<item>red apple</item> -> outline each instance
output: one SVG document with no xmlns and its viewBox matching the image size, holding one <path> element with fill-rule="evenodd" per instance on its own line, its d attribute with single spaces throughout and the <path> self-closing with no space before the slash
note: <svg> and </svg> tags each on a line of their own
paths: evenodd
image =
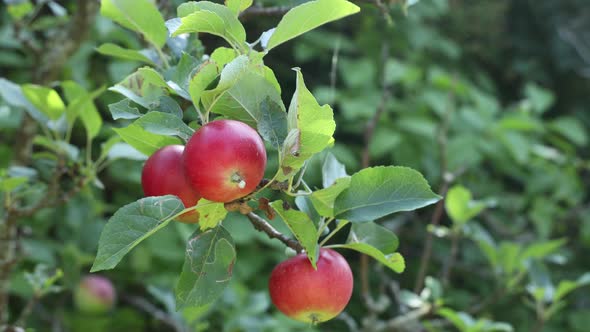
<svg viewBox="0 0 590 332">
<path fill-rule="evenodd" d="M 191 207 L 195 205 L 201 197 L 198 193 L 190 184 L 185 174 L 182 161 L 184 146 L 180 145 L 170 145 L 159 149 L 148 158 L 143 168 L 141 181 L 145 196 L 153 196 L 174 195 L 180 198 L 185 207 Z M 187 223 L 196 223 L 199 219 L 198 211 L 191 211 L 180 216 L 177 220 Z"/>
<path fill-rule="evenodd" d="M 206 124 L 197 131 L 189 140 L 184 151 L 184 165 L 187 176 L 192 186 L 197 188 L 202 197 L 211 201 L 222 202 L 229 202 L 247 195 L 253 192 L 263 177 L 267 159 L 264 145 L 262 139 L 255 130 L 246 124 L 235 120 L 217 120 Z"/>
<path fill-rule="evenodd" d="M 347 305 L 351 297 L 353 286 L 353 278 L 351 270 L 346 260 L 338 253 L 330 249 L 321 248 L 317 265 L 317 270 L 314 269 L 305 253 L 299 254 L 281 263 L 272 270 L 269 282 L 269 290 L 272 301 L 278 309 L 286 315 L 296 320 L 314 324 L 332 319 L 340 313 Z"/>
<path fill-rule="evenodd" d="M 104 277 L 96 275 L 91 275 L 83 278 L 74 291 L 74 304 L 81 312 L 93 314 L 99 314 L 108 312 L 113 308 L 116 298 L 116 292 L 110 280 Z"/>
</svg>

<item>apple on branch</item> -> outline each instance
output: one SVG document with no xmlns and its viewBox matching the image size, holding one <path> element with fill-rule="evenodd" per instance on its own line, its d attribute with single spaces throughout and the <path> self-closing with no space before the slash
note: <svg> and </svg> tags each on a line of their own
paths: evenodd
<svg viewBox="0 0 590 332">
<path fill-rule="evenodd" d="M 317 269 L 314 269 L 305 253 L 299 254 L 277 265 L 272 272 L 269 281 L 269 290 L 272 301 L 279 310 L 289 317 L 299 321 L 315 324 L 329 320 L 338 315 L 346 306 L 351 298 L 353 287 L 353 275 L 347 262 L 340 254 L 333 250 L 321 248 L 317 264 Z"/>
</svg>

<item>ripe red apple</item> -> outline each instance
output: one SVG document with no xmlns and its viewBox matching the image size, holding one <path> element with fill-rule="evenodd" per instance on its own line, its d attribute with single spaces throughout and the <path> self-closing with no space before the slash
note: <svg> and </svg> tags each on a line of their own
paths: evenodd
<svg viewBox="0 0 590 332">
<path fill-rule="evenodd" d="M 180 145 L 170 145 L 159 149 L 148 158 L 143 168 L 141 181 L 145 196 L 153 196 L 174 195 L 180 198 L 185 207 L 191 207 L 195 205 L 201 197 L 198 193 L 190 184 L 185 175 L 184 169 L 182 161 L 183 156 L 184 146 Z M 178 220 L 185 223 L 196 223 L 199 219 L 198 211 L 191 211 L 180 216 Z"/>
<path fill-rule="evenodd" d="M 351 270 L 346 260 L 338 253 L 333 250 L 321 248 L 317 265 L 317 270 L 314 269 L 305 253 L 299 254 L 277 265 L 272 272 L 269 281 L 269 290 L 272 301 L 278 309 L 286 315 L 296 320 L 314 324 L 332 319 L 340 313 L 347 305 L 351 297 L 353 286 L 353 278 Z"/>
<path fill-rule="evenodd" d="M 99 314 L 108 312 L 113 308 L 116 298 L 116 292 L 110 280 L 104 277 L 96 275 L 91 275 L 83 278 L 74 291 L 74 305 L 82 312 L 92 314 Z"/>
<path fill-rule="evenodd" d="M 184 151 L 184 165 L 187 176 L 192 186 L 197 188 L 202 197 L 211 201 L 222 202 L 229 202 L 247 195 L 253 192 L 263 177 L 267 159 L 264 145 L 262 139 L 255 130 L 246 124 L 235 120 L 217 120 L 206 124 L 197 131 L 189 140 Z"/>
</svg>

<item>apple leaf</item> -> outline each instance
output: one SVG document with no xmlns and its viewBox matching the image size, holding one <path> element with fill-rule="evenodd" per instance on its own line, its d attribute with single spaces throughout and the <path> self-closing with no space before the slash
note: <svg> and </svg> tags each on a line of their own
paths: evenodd
<svg viewBox="0 0 590 332">
<path fill-rule="evenodd" d="M 280 200 L 270 203 L 270 205 L 277 213 L 289 228 L 294 235 L 304 248 L 309 259 L 314 269 L 316 268 L 317 256 L 319 252 L 318 249 L 318 239 L 317 230 L 313 222 L 305 212 L 299 211 L 292 208 L 286 208 L 285 203 Z"/>
<path fill-rule="evenodd" d="M 49 118 L 38 109 L 28 100 L 24 94 L 22 89 L 19 85 L 0 77 L 0 97 L 9 105 L 16 107 L 20 107 L 26 110 L 29 115 L 39 123 L 45 126 Z"/>
<path fill-rule="evenodd" d="M 224 38 L 233 47 L 240 49 L 247 49 L 246 40 L 246 33 L 244 28 L 232 10 L 225 6 L 207 1 L 201 1 L 197 2 L 191 1 L 180 5 L 177 10 L 178 15 L 181 19 L 181 24 L 172 34 L 173 37 L 183 33 L 193 33 L 203 32 L 212 34 Z"/>
<path fill-rule="evenodd" d="M 129 99 L 125 98 L 115 103 L 107 105 L 111 114 L 111 115 L 114 120 L 123 119 L 134 119 L 138 118 L 142 116 L 137 107 L 131 106 Z"/>
<path fill-rule="evenodd" d="M 220 75 L 220 70 L 217 63 L 210 60 L 205 62 L 200 65 L 189 83 L 189 92 L 192 100 L 195 107 L 199 108 L 199 104 L 203 91 Z"/>
<path fill-rule="evenodd" d="M 169 89 L 168 85 L 160 74 L 152 68 L 147 67 L 140 68 L 134 73 L 126 77 L 125 79 L 109 89 L 110 90 L 121 94 L 138 104 L 146 108 L 149 108 L 151 103 L 157 103 L 159 98 L 167 93 Z"/>
<path fill-rule="evenodd" d="M 177 310 L 188 307 L 195 307 L 207 305 L 215 301 L 221 294 L 231 279 L 233 267 L 236 259 L 236 253 L 233 239 L 229 233 L 220 224 L 216 227 L 205 231 L 198 230 L 192 234 L 187 244 L 184 265 L 176 287 L 176 294 Z"/>
<path fill-rule="evenodd" d="M 271 145 L 279 150 L 286 137 L 288 132 L 287 123 L 287 114 L 281 104 L 278 104 L 269 97 L 266 97 L 261 103 L 259 108 L 261 114 L 258 120 L 257 128 L 263 139 L 271 143 Z"/>
<path fill-rule="evenodd" d="M 400 211 L 411 211 L 434 203 L 440 200 L 440 196 L 432 192 L 427 182 L 420 173 L 410 168 L 393 166 L 366 168 L 352 175 L 350 185 L 336 199 L 334 203 L 334 212 L 337 217 L 354 222 L 370 221 Z"/>
<path fill-rule="evenodd" d="M 121 260 L 124 256 L 142 241 L 167 225 L 170 220 L 185 208 L 182 203 L 176 196 L 168 195 L 167 196 L 147 197 L 122 207 L 111 217 L 105 226 L 101 234 L 98 246 L 98 252 L 91 270 L 93 272 L 114 268 Z"/>
<path fill-rule="evenodd" d="M 96 51 L 101 54 L 127 60 L 144 62 L 155 67 L 155 63 L 140 51 L 136 50 L 128 49 L 124 48 L 112 43 L 106 43 L 99 46 Z"/>
<path fill-rule="evenodd" d="M 316 0 L 307 2 L 292 9 L 284 15 L 268 41 L 267 50 L 271 49 L 306 32 L 316 28 L 324 24 L 359 12 L 359 7 L 345 0 Z"/>
<path fill-rule="evenodd" d="M 34 105 L 34 107 L 40 111 L 51 120 L 56 120 L 60 118 L 66 109 L 64 102 L 55 90 L 42 86 L 31 84 L 26 84 L 21 87 L 23 95 Z"/>
<path fill-rule="evenodd" d="M 251 6 L 253 4 L 253 0 L 225 0 L 225 4 L 231 11 L 235 13 L 236 17 L 241 12 L 245 10 Z"/>
<path fill-rule="evenodd" d="M 402 255 L 396 252 L 399 242 L 397 236 L 387 229 L 373 222 L 359 223 L 352 224 L 351 230 L 346 244 L 332 245 L 328 247 L 337 248 L 345 248 L 355 250 L 368 255 L 374 258 L 389 268 L 398 273 L 404 272 L 405 266 L 405 261 Z"/>
<path fill-rule="evenodd" d="M 92 101 L 104 92 L 104 87 L 98 89 L 90 93 L 89 93 L 79 84 L 73 81 L 65 81 L 61 83 L 66 97 L 69 102 L 66 111 L 66 117 L 70 126 L 73 125 L 74 120 L 79 117 L 90 139 L 92 139 L 97 136 L 102 126 L 102 117 Z"/>
<path fill-rule="evenodd" d="M 101 14 L 129 29 L 141 33 L 145 39 L 158 48 L 162 48 L 166 41 L 168 34 L 164 20 L 153 1 L 147 0 L 101 0 Z"/>
<path fill-rule="evenodd" d="M 371 246 L 385 254 L 392 254 L 397 250 L 399 243 L 397 236 L 390 230 L 374 222 L 367 222 L 365 223 L 356 223 L 352 224 L 347 243 L 363 243 Z"/>
<path fill-rule="evenodd" d="M 158 101 L 151 103 L 148 112 L 157 112 L 166 113 L 174 116 L 178 118 L 178 119 L 182 119 L 184 115 L 183 111 L 178 103 L 174 99 L 167 95 L 163 95 L 158 98 Z"/>
<path fill-rule="evenodd" d="M 133 124 L 142 128 L 146 131 L 154 134 L 168 136 L 176 136 L 186 141 L 194 134 L 194 130 L 187 125 L 179 118 L 169 113 L 157 112 L 148 112 L 133 123 Z"/>
<path fill-rule="evenodd" d="M 263 76 L 253 72 L 246 72 L 228 88 L 219 93 L 219 87 L 212 91 L 216 96 L 212 103 L 208 102 L 209 106 L 207 111 L 224 115 L 232 119 L 238 120 L 247 123 L 252 126 L 256 126 L 256 123 L 260 121 L 264 115 L 269 115 L 270 112 L 275 112 L 275 120 L 280 120 L 276 113 L 281 112 L 285 113 L 285 109 L 279 94 L 272 84 Z M 207 95 L 207 99 L 210 100 L 209 92 L 203 95 Z"/>
<path fill-rule="evenodd" d="M 324 188 L 328 188 L 338 179 L 347 176 L 346 170 L 344 165 L 337 160 L 335 156 L 331 153 L 327 153 L 322 166 L 322 183 Z"/>
<path fill-rule="evenodd" d="M 333 136 L 336 126 L 333 115 L 333 111 L 329 105 L 320 106 L 314 97 L 305 85 L 300 69 L 295 69 L 297 76 L 296 89 L 290 104 L 288 114 L 288 125 L 289 133 L 283 145 L 282 159 L 280 164 L 282 170 L 278 175 L 277 180 L 282 181 L 294 175 L 312 155 L 321 151 L 334 141 Z"/>
<path fill-rule="evenodd" d="M 143 128 L 139 125 L 133 123 L 128 126 L 123 128 L 114 128 L 113 130 L 127 143 L 137 150 L 146 155 L 149 156 L 162 147 L 169 145 L 180 144 L 180 140 L 174 137 L 151 133 Z"/>
<path fill-rule="evenodd" d="M 226 216 L 227 214 L 224 203 L 216 202 L 209 201 L 203 198 L 198 201 L 196 210 L 199 214 L 199 225 L 201 230 L 204 231 L 208 229 L 216 227 Z"/>
<path fill-rule="evenodd" d="M 486 208 L 486 203 L 484 202 L 472 200 L 472 193 L 466 188 L 459 185 L 454 185 L 447 193 L 445 200 L 445 209 L 455 224 L 462 225 L 479 214 L 482 210 Z"/>
<path fill-rule="evenodd" d="M 346 189 L 350 186 L 351 178 L 352 177 L 348 176 L 337 179 L 330 187 L 324 189 L 318 190 L 313 192 L 310 196 L 312 203 L 318 212 L 323 216 L 330 217 L 334 217 L 334 203 L 337 197 Z"/>
</svg>

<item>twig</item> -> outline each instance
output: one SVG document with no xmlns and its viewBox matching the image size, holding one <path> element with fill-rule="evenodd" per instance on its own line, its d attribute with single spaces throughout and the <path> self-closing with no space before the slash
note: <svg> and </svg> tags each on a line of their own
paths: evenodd
<svg viewBox="0 0 590 332">
<path fill-rule="evenodd" d="M 444 198 L 449 188 L 450 184 L 454 181 L 455 175 L 448 173 L 447 144 L 448 128 L 452 106 L 446 111 L 439 129 L 439 134 L 437 140 L 440 153 L 440 175 L 442 180 L 442 184 L 439 194 L 444 197 L 437 204 L 430 221 L 430 225 L 435 226 L 439 225 L 443 214 Z M 414 293 L 419 293 L 423 287 L 432 252 L 433 236 L 433 232 L 427 232 L 424 250 L 422 254 L 418 275 L 414 289 Z M 452 94 L 451 96 L 451 103 L 452 101 Z M 463 170 L 458 171 L 462 172 Z"/>
<path fill-rule="evenodd" d="M 453 230 L 451 237 L 451 249 L 449 258 L 445 262 L 443 268 L 442 276 L 441 277 L 443 285 L 448 285 L 451 277 L 452 270 L 457 258 L 459 245 L 460 234 L 459 230 Z"/>
<path fill-rule="evenodd" d="M 123 295 L 122 300 L 135 307 L 149 314 L 154 318 L 159 321 L 167 325 L 177 332 L 181 332 L 185 331 L 184 327 L 180 325 L 178 321 L 162 310 L 161 310 L 156 306 L 145 299 L 137 296 Z"/>
<path fill-rule="evenodd" d="M 283 234 L 278 231 L 264 219 L 256 214 L 251 212 L 246 215 L 256 229 L 267 234 L 270 238 L 274 238 L 279 240 L 292 249 L 299 253 L 303 251 L 304 249 L 301 244 L 297 241 L 293 239 L 287 237 Z"/>
<path fill-rule="evenodd" d="M 419 320 L 420 318 L 425 316 L 431 313 L 433 308 L 431 304 L 426 303 L 422 306 L 418 308 L 403 315 L 394 318 L 385 323 L 381 328 L 376 331 L 403 331 L 408 330 L 408 325 Z"/>
</svg>

